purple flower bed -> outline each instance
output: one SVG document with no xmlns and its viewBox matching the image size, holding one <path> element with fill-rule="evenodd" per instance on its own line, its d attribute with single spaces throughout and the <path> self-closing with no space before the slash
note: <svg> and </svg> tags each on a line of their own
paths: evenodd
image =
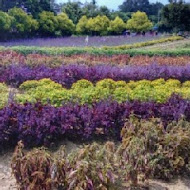
<svg viewBox="0 0 190 190">
<path fill-rule="evenodd" d="M 14 40 L 6 42 L 0 42 L 0 46 L 29 46 L 48 47 L 79 47 L 94 46 L 98 47 L 105 46 L 116 46 L 120 45 L 137 43 L 142 42 L 159 39 L 163 37 L 159 34 L 158 36 L 153 36 L 149 34 L 146 34 L 146 36 L 136 35 L 138 36 L 98 36 L 90 37 L 89 35 L 89 41 L 87 45 L 85 42 L 86 36 L 72 37 L 52 38 L 40 38 L 28 39 Z"/>
<path fill-rule="evenodd" d="M 110 100 L 108 101 L 97 103 L 90 107 L 87 105 L 82 105 L 84 106 L 69 104 L 62 107 L 56 108 L 49 105 L 43 106 L 39 103 L 35 104 L 30 104 L 28 103 L 24 105 L 13 104 L 0 110 L 0 146 L 1 148 L 6 146 L 15 145 L 18 140 L 23 140 L 26 146 L 47 145 L 52 142 L 65 138 L 76 139 L 83 139 L 87 140 L 96 137 L 120 138 L 120 131 L 123 126 L 126 119 L 132 113 L 133 113 L 142 118 L 149 118 L 153 117 L 160 118 L 164 122 L 166 127 L 168 122 L 179 120 L 183 114 L 189 122 L 190 118 L 190 101 L 181 99 L 179 96 L 174 95 L 165 104 L 159 104 L 152 102 L 141 103 L 137 101 L 133 102 L 128 102 L 121 104 Z"/>
<path fill-rule="evenodd" d="M 28 80 L 36 80 L 44 78 L 50 78 L 54 81 L 59 83 L 68 88 L 75 82 L 81 79 L 86 79 L 92 82 L 96 82 L 106 78 L 110 78 L 117 81 L 120 80 L 128 81 L 131 80 L 136 80 L 134 81 L 145 79 L 149 80 L 153 80 L 161 78 L 168 79 L 177 79 L 183 82 L 190 79 L 190 65 L 182 66 L 174 66 L 160 65 L 152 64 L 154 65 L 142 66 L 123 66 L 125 67 L 106 65 L 89 66 L 83 65 L 63 65 L 57 68 L 52 68 L 43 66 L 32 68 L 26 65 L 13 65 L 5 67 L 0 67 L 0 82 L 4 82 L 9 85 L 18 86 L 22 83 Z"/>
</svg>

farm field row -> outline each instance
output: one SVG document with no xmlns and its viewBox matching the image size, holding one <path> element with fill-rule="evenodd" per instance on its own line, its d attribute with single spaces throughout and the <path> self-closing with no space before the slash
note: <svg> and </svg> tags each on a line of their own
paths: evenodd
<svg viewBox="0 0 190 190">
<path fill-rule="evenodd" d="M 163 79 L 153 80 L 155 81 L 141 80 L 136 82 L 132 81 L 128 83 L 121 81 L 116 82 L 111 79 L 105 79 L 97 82 L 95 86 L 90 82 L 86 80 L 80 80 L 73 84 L 70 89 L 63 88 L 60 84 L 54 82 L 49 79 L 44 79 L 37 81 L 27 81 L 20 85 L 14 98 L 17 102 L 22 104 L 27 102 L 36 103 L 40 101 L 43 105 L 50 104 L 57 107 L 71 103 L 84 105 L 85 104 L 92 105 L 97 102 L 105 101 L 110 99 L 119 103 L 124 103 L 128 101 L 133 101 L 137 100 L 142 102 L 145 101 L 151 101 L 159 103 L 163 103 L 167 101 L 173 94 L 177 94 L 185 99 L 190 99 L 190 81 L 187 81 L 181 84 L 180 81 L 170 79 L 166 81 Z M 8 95 L 9 89 L 4 84 L 0 83 L 1 106 L 5 106 L 8 102 Z"/>
<path fill-rule="evenodd" d="M 18 87 L 24 82 L 31 80 L 38 80 L 46 78 L 50 78 L 53 81 L 60 84 L 66 88 L 70 88 L 74 82 L 75 84 L 79 80 L 85 79 L 93 83 L 95 83 L 101 80 L 108 79 L 112 79 L 115 81 L 123 81 L 127 82 L 132 81 L 137 81 L 145 79 L 148 80 L 154 80 L 162 78 L 166 80 L 171 79 L 175 79 L 184 82 L 190 79 L 190 66 L 189 64 L 182 66 L 172 66 L 152 64 L 145 66 L 122 66 L 124 67 L 117 66 L 107 65 L 109 64 L 103 65 L 92 66 L 80 65 L 65 65 L 58 67 L 52 67 L 54 68 L 43 66 L 32 67 L 25 65 L 17 65 L 13 64 L 15 65 L 10 65 L 5 67 L 1 65 L 0 82 L 4 83 L 12 87 Z"/>
<path fill-rule="evenodd" d="M 83 54 L 63 55 L 43 55 L 34 53 L 32 54 L 24 55 L 20 53 L 18 53 L 14 51 L 0 51 L 0 65 L 3 66 L 18 64 L 27 65 L 34 67 L 34 66 L 38 66 L 43 65 L 51 67 L 57 67 L 62 65 L 77 64 L 82 64 L 91 66 L 96 65 L 107 65 L 105 64 L 114 65 L 118 65 L 122 66 L 127 65 L 147 65 L 151 64 L 166 65 L 185 65 L 190 63 L 190 56 L 173 56 L 173 57 L 165 55 L 166 56 L 159 56 L 137 55 L 131 56 L 128 54 L 105 55 L 103 55 Z"/>
<path fill-rule="evenodd" d="M 7 147 L 10 147 L 14 145 L 20 140 L 24 141 L 25 146 L 30 147 L 42 145 L 48 146 L 53 142 L 55 143 L 62 139 L 66 138 L 72 140 L 79 140 L 102 139 L 119 140 L 121 130 L 127 118 L 134 114 L 138 117 L 146 119 L 155 118 L 160 118 L 165 127 L 171 122 L 180 120 L 182 115 L 189 121 L 190 119 L 190 102 L 176 95 L 174 95 L 164 103 L 157 103 L 152 101 L 142 102 L 136 101 L 120 103 L 111 100 L 107 100 L 95 103 L 91 106 L 87 105 L 71 104 L 67 104 L 60 107 L 56 107 L 49 105 L 43 105 L 40 103 L 30 103 L 20 104 L 12 103 L 0 110 L 0 131 L 1 129 L 0 140 L 1 150 Z"/>
</svg>

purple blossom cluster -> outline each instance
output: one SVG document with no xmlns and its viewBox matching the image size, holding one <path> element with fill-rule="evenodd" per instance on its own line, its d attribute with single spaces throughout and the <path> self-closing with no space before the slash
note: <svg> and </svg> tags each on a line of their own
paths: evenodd
<svg viewBox="0 0 190 190">
<path fill-rule="evenodd" d="M 183 82 L 190 79 L 190 65 L 180 66 L 174 66 L 151 64 L 153 65 L 141 66 L 125 66 L 101 65 L 92 66 L 82 65 L 63 65 L 59 67 L 53 68 L 48 67 L 44 66 L 32 67 L 25 65 L 12 65 L 4 67 L 0 67 L 0 82 L 4 82 L 9 85 L 18 86 L 24 82 L 28 80 L 37 80 L 45 78 L 49 78 L 54 81 L 61 84 L 65 87 L 69 88 L 75 82 L 82 79 L 86 79 L 92 82 L 96 82 L 106 78 L 110 78 L 116 81 L 121 80 L 126 81 L 133 80 L 135 81 L 144 79 L 151 80 L 162 78 L 166 80 L 169 79 L 177 79 Z"/>
<path fill-rule="evenodd" d="M 112 138 L 120 138 L 120 132 L 126 120 L 132 113 L 142 118 L 146 119 L 154 117 L 161 118 L 166 127 L 169 122 L 179 120 L 183 114 L 187 120 L 190 120 L 190 102 L 179 97 L 180 96 L 173 95 L 166 103 L 162 104 L 151 102 L 126 102 L 122 104 L 109 100 L 102 102 L 96 103 L 91 106 L 85 105 L 69 104 L 62 107 L 56 108 L 50 105 L 43 106 L 41 103 L 33 104 L 27 103 L 23 105 L 13 104 L 0 110 L 0 146 L 1 148 L 6 146 L 15 145 L 17 141 L 22 140 L 26 146 L 49 145 L 50 143 L 64 138 L 75 139 L 81 139 L 88 140 L 95 137 Z"/>
</svg>

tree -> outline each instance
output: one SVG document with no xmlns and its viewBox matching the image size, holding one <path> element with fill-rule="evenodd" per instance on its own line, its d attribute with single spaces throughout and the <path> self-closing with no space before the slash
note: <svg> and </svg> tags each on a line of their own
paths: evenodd
<svg viewBox="0 0 190 190">
<path fill-rule="evenodd" d="M 38 22 L 26 13 L 21 9 L 16 7 L 11 9 L 8 12 L 9 15 L 13 17 L 12 28 L 14 33 L 18 35 L 27 36 L 28 36 L 38 29 Z"/>
<path fill-rule="evenodd" d="M 55 16 L 53 12 L 51 12 L 43 11 L 43 12 L 39 14 L 39 19 L 38 17 L 39 25 L 39 33 L 40 31 L 41 35 L 50 36 L 55 35 L 56 29 L 57 31 L 58 24 L 58 20 L 56 16 Z"/>
<path fill-rule="evenodd" d="M 71 2 L 69 1 L 68 3 L 64 3 L 62 9 L 63 12 L 67 14 L 69 18 L 73 21 L 74 24 L 77 24 L 82 15 L 83 15 L 82 4 L 80 1 L 75 2 Z"/>
<path fill-rule="evenodd" d="M 10 9 L 14 7 L 19 7 L 20 8 L 22 4 L 22 0 L 0 0 L 0 9 L 4 11 L 8 11 Z"/>
<path fill-rule="evenodd" d="M 70 35 L 74 32 L 75 28 L 75 26 L 72 20 L 70 20 L 68 16 L 64 13 L 62 13 L 57 16 L 58 26 L 57 30 L 60 31 L 61 35 Z"/>
<path fill-rule="evenodd" d="M 91 34 L 100 35 L 106 35 L 108 31 L 107 29 L 108 29 L 110 21 L 106 16 L 102 16 L 98 15 L 98 16 L 94 18 L 90 18 L 88 21 L 87 28 L 91 33 Z"/>
<path fill-rule="evenodd" d="M 88 26 L 87 28 L 88 18 L 86 16 L 82 16 L 77 25 L 76 26 L 76 32 L 79 34 L 87 34 L 88 32 Z"/>
<path fill-rule="evenodd" d="M 104 6 L 100 6 L 98 10 L 98 14 L 102 16 L 104 15 L 108 17 L 110 19 L 111 18 L 111 14 L 109 9 L 107 8 L 109 7 Z"/>
<path fill-rule="evenodd" d="M 49 11 L 53 12 L 53 7 L 54 1 L 52 0 L 24 0 L 23 2 L 23 6 L 26 8 L 27 12 L 31 14 L 36 18 L 39 16 L 37 15 L 43 11 Z"/>
<path fill-rule="evenodd" d="M 189 17 L 190 13 L 190 4 L 187 4 L 182 1 L 173 1 L 175 0 L 169 2 L 171 3 L 167 5 L 162 9 L 161 14 L 161 18 L 160 27 L 164 27 L 166 29 L 171 30 L 175 32 L 182 30 L 190 31 L 190 21 Z"/>
<path fill-rule="evenodd" d="M 0 6 L 1 10 L 6 11 L 7 11 L 12 8 L 16 7 L 18 8 L 22 8 L 26 9 L 26 12 L 30 13 L 35 17 L 37 17 L 38 14 L 43 11 L 53 11 L 52 6 L 54 4 L 54 0 L 0 0 Z"/>
<path fill-rule="evenodd" d="M 120 11 L 125 12 L 135 12 L 139 11 L 146 12 L 148 14 L 149 14 L 150 6 L 149 0 L 125 0 L 122 5 L 119 6 Z"/>
<path fill-rule="evenodd" d="M 110 21 L 110 25 L 108 29 L 108 31 L 112 34 L 120 34 L 126 29 L 126 25 L 121 18 L 117 16 L 114 20 Z"/>
<path fill-rule="evenodd" d="M 162 3 L 158 2 L 150 4 L 150 6 L 149 15 L 153 15 L 158 16 L 158 14 L 164 6 Z"/>
<path fill-rule="evenodd" d="M 163 4 L 158 2 L 156 3 L 150 3 L 149 0 L 125 0 L 122 5 L 119 6 L 120 11 L 125 12 L 135 12 L 139 11 L 146 12 L 147 16 L 152 15 L 158 16 L 159 11 L 163 8 L 164 5 Z"/>
<path fill-rule="evenodd" d="M 85 15 L 89 18 L 98 16 L 98 10 L 99 12 L 98 7 L 96 4 L 97 3 L 92 2 L 88 3 L 89 2 L 86 2 L 83 7 L 83 15 Z"/>
<path fill-rule="evenodd" d="M 138 32 L 150 30 L 153 26 L 152 22 L 148 19 L 148 17 L 145 12 L 143 12 L 137 11 L 137 12 L 132 14 L 132 18 L 127 21 L 127 27 L 126 25 L 127 29 L 128 29 L 132 31 Z"/>
<path fill-rule="evenodd" d="M 7 34 L 8 33 L 10 32 L 13 20 L 13 17 L 9 16 L 7 13 L 0 11 L 0 36 L 3 40 Z"/>
<path fill-rule="evenodd" d="M 131 13 L 127 13 L 119 11 L 114 11 L 116 12 L 111 12 L 111 20 L 113 20 L 117 17 L 119 17 L 125 22 L 130 19 L 131 15 Z"/>
</svg>

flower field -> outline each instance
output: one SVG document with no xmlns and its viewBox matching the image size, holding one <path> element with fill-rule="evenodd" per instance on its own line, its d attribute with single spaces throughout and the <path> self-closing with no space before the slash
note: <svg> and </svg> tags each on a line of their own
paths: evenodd
<svg viewBox="0 0 190 190">
<path fill-rule="evenodd" d="M 24 189 L 31 187 L 38 189 L 55 189 L 75 190 L 79 189 L 88 190 L 123 189 L 126 183 L 136 187 L 146 188 L 141 184 L 151 178 L 163 179 L 167 180 L 179 175 L 190 174 L 190 80 L 190 49 L 183 49 L 159 51 L 128 50 L 109 48 L 111 49 L 85 48 L 62 48 L 14 47 L 12 48 L 2 48 L 0 52 L 0 150 L 4 150 L 18 145 L 14 154 L 11 166 L 19 188 Z M 67 155 L 64 149 L 60 157 L 53 155 L 44 148 L 35 149 L 28 152 L 23 151 L 23 147 L 30 148 L 42 146 L 50 147 L 66 139 L 73 142 L 87 144 Z"/>
<path fill-rule="evenodd" d="M 6 42 L 0 42 L 0 46 L 18 46 L 22 45 L 27 46 L 31 46 L 50 47 L 60 47 L 64 46 L 69 47 L 77 47 L 94 46 L 98 47 L 105 46 L 113 46 L 127 44 L 139 43 L 148 41 L 153 40 L 158 40 L 162 38 L 164 38 L 160 35 L 156 36 L 148 35 L 148 34 L 144 37 L 140 36 L 133 36 L 129 37 L 125 36 L 93 36 L 89 36 L 89 40 L 87 45 L 85 41 L 86 36 L 72 37 L 52 38 L 38 38 L 30 39 L 14 40 Z"/>
</svg>

